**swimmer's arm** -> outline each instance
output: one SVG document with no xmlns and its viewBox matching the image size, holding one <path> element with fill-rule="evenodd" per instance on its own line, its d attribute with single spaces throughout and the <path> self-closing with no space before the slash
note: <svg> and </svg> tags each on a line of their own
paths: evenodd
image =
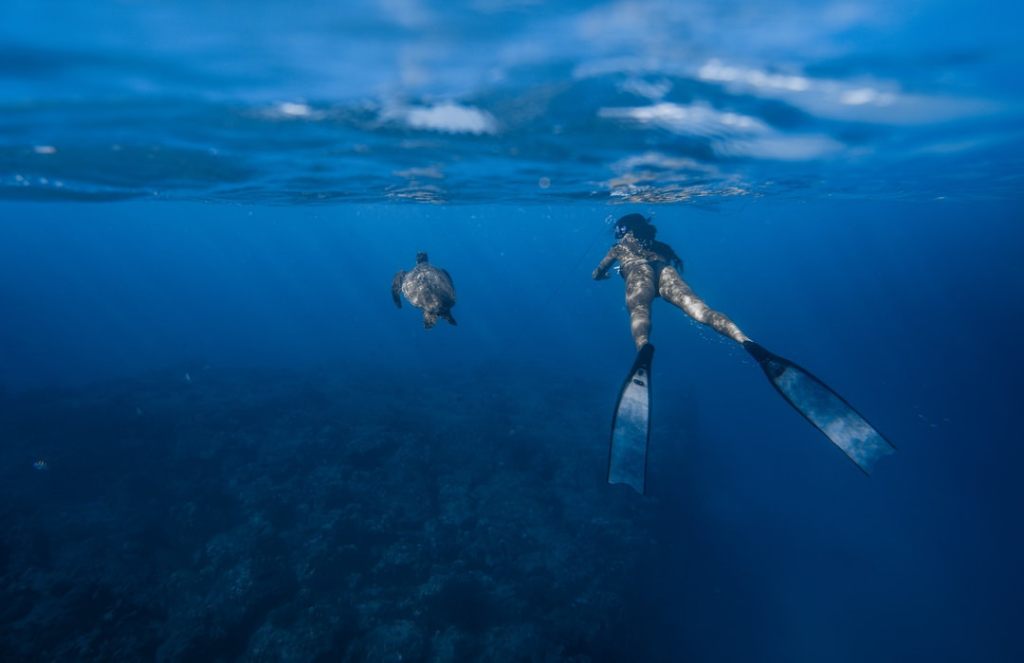
<svg viewBox="0 0 1024 663">
<path fill-rule="evenodd" d="M 682 259 L 670 248 L 669 250 L 671 255 L 669 257 L 672 264 L 680 274 L 683 272 L 684 265 Z"/>
<path fill-rule="evenodd" d="M 618 259 L 619 247 L 617 244 L 612 247 L 593 272 L 592 277 L 595 280 L 600 280 L 608 278 L 608 271 L 613 264 Z"/>
<path fill-rule="evenodd" d="M 658 242 L 656 244 L 656 250 L 664 255 L 668 262 L 681 273 L 683 270 L 683 261 L 669 244 Z"/>
</svg>

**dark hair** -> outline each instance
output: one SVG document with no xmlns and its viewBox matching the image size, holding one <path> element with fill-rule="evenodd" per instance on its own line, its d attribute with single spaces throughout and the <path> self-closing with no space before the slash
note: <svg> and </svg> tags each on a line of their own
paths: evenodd
<svg viewBox="0 0 1024 663">
<path fill-rule="evenodd" d="M 631 213 L 618 219 L 615 226 L 615 235 L 617 239 L 621 239 L 626 233 L 630 233 L 640 241 L 645 243 L 652 242 L 656 235 L 657 230 L 649 219 L 638 213 Z"/>
</svg>

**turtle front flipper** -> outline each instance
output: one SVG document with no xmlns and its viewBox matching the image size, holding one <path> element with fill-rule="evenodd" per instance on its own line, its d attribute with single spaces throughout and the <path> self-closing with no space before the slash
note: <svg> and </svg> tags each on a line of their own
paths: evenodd
<svg viewBox="0 0 1024 663">
<path fill-rule="evenodd" d="M 401 297 L 400 299 L 402 285 L 406 272 L 403 270 L 399 270 L 394 276 L 391 287 L 391 294 L 396 307 L 401 308 Z"/>
</svg>

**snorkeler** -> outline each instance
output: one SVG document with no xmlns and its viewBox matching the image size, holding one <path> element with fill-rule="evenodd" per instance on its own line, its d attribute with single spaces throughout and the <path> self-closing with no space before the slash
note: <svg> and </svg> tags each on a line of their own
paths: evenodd
<svg viewBox="0 0 1024 663">
<path fill-rule="evenodd" d="M 396 307 L 401 308 L 400 294 L 403 294 L 410 303 L 423 311 L 424 328 L 429 329 L 435 325 L 439 317 L 445 319 L 452 325 L 458 324 L 449 311 L 456 303 L 454 286 L 451 278 L 446 270 L 435 267 L 429 263 L 427 253 L 419 252 L 416 257 L 417 264 L 410 272 L 401 270 L 396 273 L 392 282 L 391 292 Z"/>
<path fill-rule="evenodd" d="M 893 452 L 893 446 L 844 400 L 812 374 L 787 359 L 775 355 L 750 339 L 727 316 L 708 307 L 681 278 L 682 261 L 669 245 L 655 240 L 656 228 L 647 218 L 635 213 L 622 216 L 615 225 L 616 242 L 592 274 L 595 280 L 607 279 L 609 270 L 616 261 L 626 286 L 626 302 L 631 321 L 631 330 L 638 353 L 633 366 L 623 385 L 613 420 L 608 482 L 625 483 L 642 493 L 645 489 L 646 455 L 650 431 L 650 371 L 654 348 L 649 339 L 651 328 L 651 305 L 655 297 L 660 296 L 679 308 L 692 318 L 742 345 L 758 363 L 774 386 L 791 405 L 841 449 L 866 473 L 878 458 Z"/>
</svg>

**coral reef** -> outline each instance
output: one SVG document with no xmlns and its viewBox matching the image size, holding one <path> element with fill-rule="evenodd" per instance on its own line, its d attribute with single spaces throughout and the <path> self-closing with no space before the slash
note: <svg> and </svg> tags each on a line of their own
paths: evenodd
<svg viewBox="0 0 1024 663">
<path fill-rule="evenodd" d="M 309 373 L 197 368 L 173 371 L 73 390 L 7 395 L 0 400 L 0 525 L 0 658 L 7 660 L 250 660 L 305 661 L 603 660 L 615 655 L 615 626 L 621 621 L 638 550 L 651 544 L 644 500 L 604 483 L 608 394 L 580 393 L 580 384 L 516 382 L 516 374 L 380 375 L 354 368 Z"/>
</svg>

